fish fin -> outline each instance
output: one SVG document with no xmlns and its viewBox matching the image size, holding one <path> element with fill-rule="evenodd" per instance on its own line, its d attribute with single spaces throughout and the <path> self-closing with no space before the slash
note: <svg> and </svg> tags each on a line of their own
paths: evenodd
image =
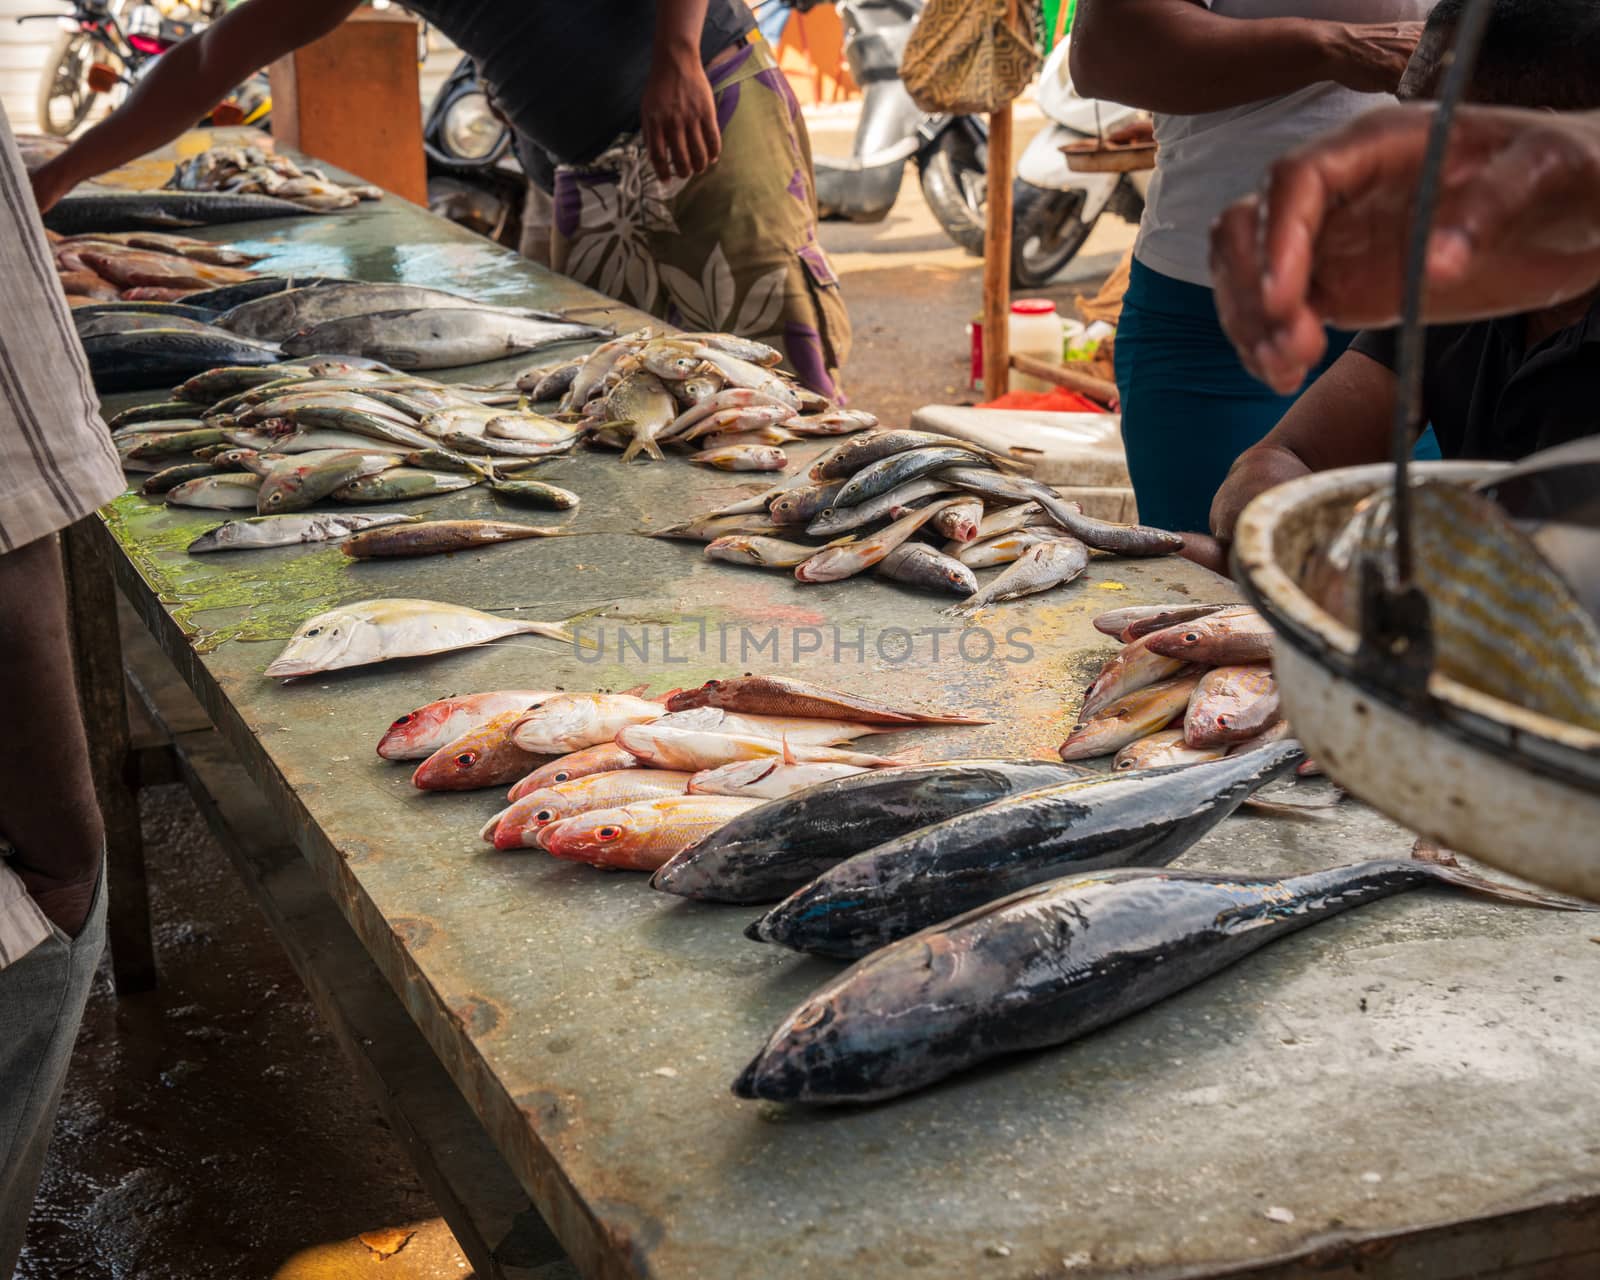
<svg viewBox="0 0 1600 1280">
<path fill-rule="evenodd" d="M 792 766 L 798 763 L 787 740 L 787 735 L 780 735 L 780 740 L 782 747 L 782 758 L 785 766 Z"/>
<path fill-rule="evenodd" d="M 1327 816 L 1326 811 L 1336 807 L 1331 804 L 1303 805 L 1277 802 L 1255 796 L 1246 799 L 1241 806 L 1261 816 L 1286 818 L 1305 821 L 1322 821 Z"/>
<path fill-rule="evenodd" d="M 699 779 L 711 771 L 708 769 L 702 769 L 693 774 L 686 785 L 686 794 L 698 794 L 698 790 L 696 784 Z"/>
<path fill-rule="evenodd" d="M 535 635 L 576 644 L 580 643 L 579 639 L 566 629 L 563 625 L 558 623 L 527 622 L 520 624 L 519 633 Z"/>
<path fill-rule="evenodd" d="M 618 692 L 623 696 L 645 697 L 649 686 L 647 681 L 630 687 Z"/>
<path fill-rule="evenodd" d="M 1511 904 L 1533 906 L 1556 910 L 1591 912 L 1600 911 L 1600 905 L 1562 896 L 1542 894 L 1478 876 L 1437 860 L 1441 856 L 1453 858 L 1446 850 L 1435 852 L 1433 846 L 1426 844 L 1420 852 L 1414 852 L 1412 860 L 1435 881 L 1489 899 Z"/>
</svg>

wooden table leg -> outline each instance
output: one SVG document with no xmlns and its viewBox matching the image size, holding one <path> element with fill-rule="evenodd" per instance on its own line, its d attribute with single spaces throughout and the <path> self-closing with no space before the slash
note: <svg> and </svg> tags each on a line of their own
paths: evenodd
<svg viewBox="0 0 1600 1280">
<path fill-rule="evenodd" d="M 63 530 L 61 539 L 75 667 L 92 771 L 107 833 L 107 928 L 115 986 L 120 995 L 153 989 L 157 980 L 135 769 L 131 749 L 122 655 L 107 534 L 93 515 Z"/>
</svg>

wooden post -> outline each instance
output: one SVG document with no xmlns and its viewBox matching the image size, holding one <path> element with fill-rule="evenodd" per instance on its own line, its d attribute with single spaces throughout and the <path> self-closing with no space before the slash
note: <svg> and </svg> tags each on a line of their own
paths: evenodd
<svg viewBox="0 0 1600 1280">
<path fill-rule="evenodd" d="M 983 339 L 985 399 L 993 399 L 1009 391 L 1010 354 L 1009 349 L 1010 277 L 1012 238 L 1012 107 L 1008 105 L 990 114 L 987 156 L 987 194 L 984 257 L 984 323 Z"/>
<path fill-rule="evenodd" d="M 330 34 L 270 64 L 273 137 L 282 144 L 346 170 L 407 200 L 426 205 L 427 193 L 418 66 L 418 23 L 397 9 L 376 10 L 363 7 Z"/>
<path fill-rule="evenodd" d="M 61 542 L 75 670 L 88 743 L 91 770 L 104 821 L 107 844 L 107 931 L 115 985 L 119 995 L 153 989 L 157 974 L 150 924 L 148 885 L 127 708 L 127 699 L 107 532 L 93 514 L 62 531 Z"/>
</svg>

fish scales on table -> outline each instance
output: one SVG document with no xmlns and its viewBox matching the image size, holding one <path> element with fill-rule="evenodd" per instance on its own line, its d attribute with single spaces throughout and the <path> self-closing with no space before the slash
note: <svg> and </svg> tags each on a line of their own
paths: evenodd
<svg viewBox="0 0 1600 1280">
<path fill-rule="evenodd" d="M 736 1095 L 782 1102 L 860 1103 L 908 1093 L 994 1057 L 1066 1043 L 1191 987 L 1269 943 L 1340 912 L 1427 885 L 1464 891 L 1495 901 L 1566 910 L 1587 908 L 1480 879 L 1459 870 L 1419 861 L 1385 859 L 1287 877 L 1131 868 L 1078 875 L 1022 891 L 934 926 L 872 954 L 814 993 L 786 1018 L 732 1085 Z"/>
<path fill-rule="evenodd" d="M 835 865 L 769 911 L 747 931 L 751 937 L 818 954 L 854 958 L 1016 890 L 1056 878 L 1118 866 L 1161 866 L 1173 860 L 1212 830 L 1260 788 L 1290 771 L 1305 755 L 1297 742 L 1287 741 L 1250 755 L 1150 773 L 1098 775 L 1002 799 L 892 840 Z"/>
<path fill-rule="evenodd" d="M 824 782 L 786 799 L 774 801 L 723 828 L 664 867 L 652 880 L 653 887 L 674 895 L 709 901 L 756 903 L 781 899 L 842 860 L 908 832 L 1011 795 L 1058 784 L 1077 775 L 1077 771 L 1051 761 L 968 759 L 888 768 Z"/>
</svg>

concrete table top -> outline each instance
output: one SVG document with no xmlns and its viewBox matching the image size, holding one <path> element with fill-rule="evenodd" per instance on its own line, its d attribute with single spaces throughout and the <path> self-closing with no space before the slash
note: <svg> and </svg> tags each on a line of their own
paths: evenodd
<svg viewBox="0 0 1600 1280">
<path fill-rule="evenodd" d="M 728 1085 L 778 1020 L 837 967 L 746 941 L 747 910 L 699 906 L 653 894 L 643 877 L 491 851 L 476 838 L 499 793 L 421 794 L 372 748 L 393 717 L 440 695 L 498 687 L 667 688 L 748 670 L 796 672 L 849 690 L 994 716 L 993 726 L 898 735 L 879 742 L 938 755 L 1050 754 L 1073 721 L 1080 688 L 1116 645 L 1090 628 L 1092 614 L 1120 604 L 1233 597 L 1229 585 L 1182 560 L 1097 560 L 1073 587 L 987 613 L 962 642 L 935 598 L 869 579 L 802 588 L 788 575 L 707 563 L 697 545 L 638 537 L 759 484 L 671 462 L 626 467 L 598 452 L 550 463 L 539 474 L 580 492 L 573 537 L 413 561 L 353 563 L 333 547 L 186 557 L 184 544 L 221 517 L 124 495 L 105 511 L 125 589 L 269 799 L 578 1265 L 587 1275 L 734 1278 L 761 1276 L 1211 1276 L 1241 1272 L 1439 1275 L 1553 1275 L 1597 1242 L 1591 1209 L 1600 1184 L 1600 989 L 1595 918 L 1514 909 L 1422 892 L 1379 903 L 1284 941 L 1184 995 L 1073 1046 L 1010 1060 L 886 1106 L 814 1113 L 734 1100 Z M 596 296 L 403 203 L 389 200 L 348 215 L 219 228 L 213 235 L 268 254 L 262 269 L 409 281 L 541 308 L 596 304 Z M 299 621 L 334 604 L 380 596 L 429 597 L 550 620 L 572 617 L 601 655 L 533 639 L 278 684 L 260 674 Z M 1317 819 L 1232 818 L 1178 865 L 1289 872 L 1408 850 L 1407 834 L 1348 801 Z M 416 507 L 438 518 L 505 513 L 477 489 Z"/>
</svg>

